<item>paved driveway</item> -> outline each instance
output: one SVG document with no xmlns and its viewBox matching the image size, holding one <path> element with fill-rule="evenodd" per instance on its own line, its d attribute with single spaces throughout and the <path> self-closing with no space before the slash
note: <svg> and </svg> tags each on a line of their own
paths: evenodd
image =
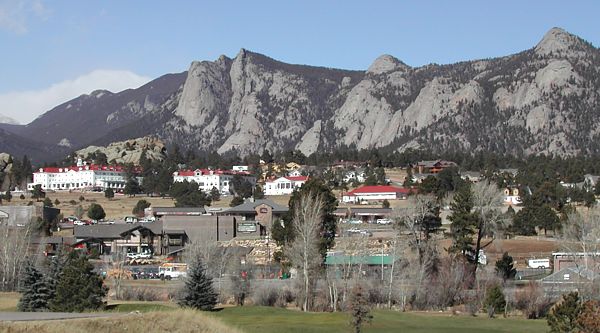
<svg viewBox="0 0 600 333">
<path fill-rule="evenodd" d="M 123 315 L 122 313 L 71 313 L 49 312 L 0 312 L 0 321 L 30 321 L 53 320 L 69 319 L 86 318 L 92 318 L 111 317 Z"/>
</svg>

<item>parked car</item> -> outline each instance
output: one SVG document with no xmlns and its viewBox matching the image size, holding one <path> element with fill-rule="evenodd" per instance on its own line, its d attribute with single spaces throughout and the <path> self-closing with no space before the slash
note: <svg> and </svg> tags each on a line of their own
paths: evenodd
<svg viewBox="0 0 600 333">
<path fill-rule="evenodd" d="M 380 218 L 382 219 L 377 219 L 376 222 L 377 224 L 388 225 L 386 224 L 391 224 L 394 222 L 390 219 L 386 218 Z"/>
<path fill-rule="evenodd" d="M 352 219 L 348 220 L 348 223 L 351 224 L 361 224 L 363 223 L 362 220 L 356 219 Z"/>
<path fill-rule="evenodd" d="M 85 221 L 77 220 L 73 222 L 74 225 L 81 226 L 87 225 L 87 223 Z"/>
</svg>

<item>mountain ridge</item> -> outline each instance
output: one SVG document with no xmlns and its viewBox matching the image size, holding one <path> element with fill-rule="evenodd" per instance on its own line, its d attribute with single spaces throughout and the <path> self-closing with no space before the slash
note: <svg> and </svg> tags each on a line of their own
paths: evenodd
<svg viewBox="0 0 600 333">
<path fill-rule="evenodd" d="M 486 151 L 514 155 L 547 154 L 561 155 L 596 154 L 600 149 L 596 141 L 600 133 L 593 125 L 600 119 L 600 57 L 599 50 L 586 41 L 559 28 L 552 28 L 530 49 L 506 56 L 440 65 L 432 64 L 412 68 L 391 55 L 380 55 L 364 72 L 285 63 L 242 48 L 233 59 L 222 55 L 214 61 L 194 61 L 187 72 L 165 75 L 139 88 L 117 93 L 98 91 L 61 104 L 27 125 L 0 126 L 7 131 L 36 141 L 76 148 L 151 135 L 160 138 L 169 145 L 175 144 L 198 151 L 245 155 L 264 151 L 301 150 L 305 155 L 345 147 L 360 149 L 386 148 L 393 149 L 421 148 L 436 151 Z M 75 105 L 85 114 L 69 112 L 66 106 Z M 84 134 L 72 129 L 81 127 L 95 129 Z"/>
</svg>

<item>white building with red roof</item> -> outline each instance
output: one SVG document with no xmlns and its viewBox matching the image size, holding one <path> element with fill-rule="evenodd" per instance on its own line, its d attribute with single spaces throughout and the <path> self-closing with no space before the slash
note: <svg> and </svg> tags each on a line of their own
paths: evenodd
<svg viewBox="0 0 600 333">
<path fill-rule="evenodd" d="M 88 164 L 78 161 L 77 166 L 63 167 L 47 167 L 39 169 L 33 173 L 33 182 L 27 185 L 28 189 L 32 190 L 35 185 L 41 185 L 42 190 L 63 190 L 99 188 L 104 189 L 110 188 L 118 190 L 125 188 L 126 178 L 126 173 L 124 168 L 118 165 L 114 166 L 106 166 L 102 165 Z"/>
<path fill-rule="evenodd" d="M 292 193 L 295 189 L 301 187 L 308 180 L 309 176 L 287 176 L 285 177 L 281 177 L 270 181 L 266 181 L 265 186 L 263 190 L 265 195 L 288 195 Z"/>
<path fill-rule="evenodd" d="M 342 197 L 342 201 L 346 203 L 358 203 L 362 201 L 374 201 L 389 200 L 406 199 L 411 190 L 409 189 L 397 187 L 386 185 L 376 185 L 374 186 L 363 186 L 346 193 Z"/>
<path fill-rule="evenodd" d="M 234 176 L 239 175 L 245 180 L 254 186 L 256 183 L 256 179 L 247 171 L 226 170 L 216 169 L 218 170 L 204 169 L 198 169 L 194 170 L 181 170 L 173 173 L 173 182 L 182 182 L 186 179 L 189 183 L 193 181 L 198 184 L 200 189 L 207 193 L 211 191 L 213 187 L 217 188 L 222 194 L 230 194 L 230 188 L 233 188 L 231 184 Z"/>
</svg>

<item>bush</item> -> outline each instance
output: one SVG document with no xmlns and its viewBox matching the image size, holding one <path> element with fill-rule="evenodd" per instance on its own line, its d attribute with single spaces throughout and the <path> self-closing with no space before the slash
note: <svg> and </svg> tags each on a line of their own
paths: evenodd
<svg viewBox="0 0 600 333">
<path fill-rule="evenodd" d="M 261 286 L 253 293 L 252 298 L 254 304 L 260 306 L 275 306 L 279 298 L 279 290 L 268 286 Z"/>
<path fill-rule="evenodd" d="M 163 300 L 160 294 L 154 289 L 142 287 L 122 287 L 121 292 L 119 299 L 129 301 L 159 301 Z"/>
<path fill-rule="evenodd" d="M 499 285 L 495 285 L 488 289 L 488 290 L 484 305 L 486 307 L 489 318 L 493 318 L 495 313 L 504 312 L 506 307 L 506 300 L 502 290 Z"/>
<path fill-rule="evenodd" d="M 544 296 L 543 290 L 534 282 L 531 282 L 528 286 L 519 291 L 515 295 L 515 307 L 523 312 L 526 318 L 531 319 L 537 319 L 546 316 L 553 303 L 548 298 Z"/>
<path fill-rule="evenodd" d="M 78 204 L 77 203 L 77 201 L 73 200 L 71 200 L 70 199 L 69 204 L 74 205 Z"/>
</svg>

